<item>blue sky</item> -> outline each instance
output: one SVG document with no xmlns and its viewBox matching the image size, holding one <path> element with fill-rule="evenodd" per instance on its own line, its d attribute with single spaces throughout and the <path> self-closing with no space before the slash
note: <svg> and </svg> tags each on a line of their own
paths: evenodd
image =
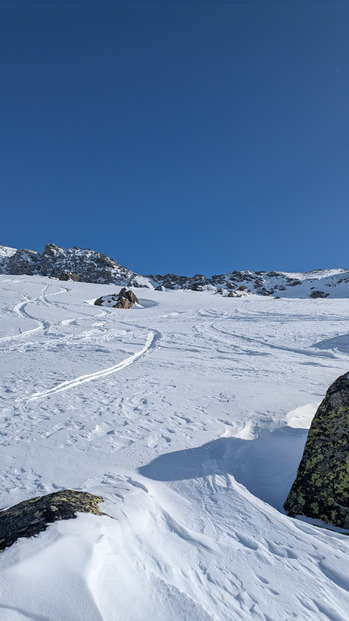
<svg viewBox="0 0 349 621">
<path fill-rule="evenodd" d="M 153 0 L 41 0 L 0 0 L 0 159 L 1 244 L 42 250 L 46 243 L 93 248 L 111 255 L 124 265 L 141 273 L 221 273 L 237 269 L 309 270 L 320 267 L 348 267 L 349 138 L 349 2 L 333 0 Z"/>
</svg>

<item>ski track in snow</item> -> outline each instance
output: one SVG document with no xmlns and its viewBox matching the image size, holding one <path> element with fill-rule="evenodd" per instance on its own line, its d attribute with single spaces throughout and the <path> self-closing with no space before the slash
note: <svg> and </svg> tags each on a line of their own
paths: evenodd
<svg viewBox="0 0 349 621">
<path fill-rule="evenodd" d="M 346 621 L 349 607 L 347 565 L 349 538 L 285 516 L 281 506 L 295 475 L 313 413 L 330 383 L 348 368 L 349 357 L 344 336 L 348 334 L 347 300 L 329 300 L 325 306 L 310 300 L 225 299 L 207 293 L 142 291 L 157 304 L 134 312 L 98 308 L 85 302 L 111 292 L 111 287 L 69 282 L 65 288 L 49 279 L 26 277 L 0 280 L 3 290 L 3 314 L 9 334 L 0 340 L 3 362 L 0 429 L 2 460 L 0 495 L 1 506 L 8 506 L 27 498 L 69 487 L 101 494 L 105 499 L 105 511 L 117 519 L 80 515 L 78 519 L 54 524 L 37 538 L 22 540 L 0 555 L 0 619 L 6 621 L 33 619 L 76 621 L 164 621 L 290 621 Z"/>
<path fill-rule="evenodd" d="M 78 377 L 71 380 L 63 382 L 51 389 L 46 390 L 42 392 L 34 393 L 28 400 L 32 401 L 76 387 L 88 382 L 104 378 L 121 370 L 133 363 L 155 346 L 155 343 L 160 339 L 160 333 L 150 332 L 147 337 L 145 345 L 141 350 L 117 364 L 108 368 L 89 374 Z"/>
</svg>

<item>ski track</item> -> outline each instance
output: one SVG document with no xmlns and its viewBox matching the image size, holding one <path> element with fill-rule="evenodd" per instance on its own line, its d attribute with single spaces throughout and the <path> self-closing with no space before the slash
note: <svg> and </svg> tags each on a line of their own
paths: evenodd
<svg viewBox="0 0 349 621">
<path fill-rule="evenodd" d="M 121 370 L 134 363 L 139 358 L 145 354 L 151 349 L 154 348 L 157 341 L 160 337 L 160 333 L 149 332 L 146 341 L 145 345 L 141 350 L 117 364 L 97 372 L 74 378 L 73 380 L 65 381 L 51 389 L 36 393 L 35 393 L 27 400 L 31 401 L 39 399 L 74 388 L 88 382 L 104 378 Z"/>
<path fill-rule="evenodd" d="M 69 291 L 69 289 L 65 287 L 59 287 L 59 291 L 45 295 L 50 285 L 45 285 L 40 292 L 38 296 L 32 298 L 23 294 L 20 294 L 24 301 L 17 303 L 13 308 L 13 312 L 20 317 L 34 321 L 38 325 L 34 328 L 31 328 L 27 330 L 21 330 L 19 327 L 19 334 L 0 338 L 0 343 L 15 340 L 29 335 L 39 331 L 48 329 L 52 324 L 48 321 L 42 320 L 35 317 L 26 310 L 26 307 L 30 304 L 34 304 L 41 301 L 45 305 L 50 307 L 51 303 L 48 299 L 48 297 L 61 294 Z"/>
</svg>

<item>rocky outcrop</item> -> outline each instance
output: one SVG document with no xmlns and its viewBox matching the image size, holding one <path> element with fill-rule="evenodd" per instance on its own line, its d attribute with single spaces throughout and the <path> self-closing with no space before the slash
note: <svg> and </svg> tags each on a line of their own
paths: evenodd
<svg viewBox="0 0 349 621">
<path fill-rule="evenodd" d="M 60 520 L 64 520 L 76 518 L 76 513 L 79 512 L 89 513 L 97 515 L 107 515 L 101 512 L 98 505 L 103 501 L 102 497 L 93 495 L 86 492 L 76 491 L 70 489 L 27 500 L 0 512 L 0 552 L 22 537 L 32 537 L 47 529 L 48 524 Z"/>
<path fill-rule="evenodd" d="M 183 276 L 174 274 L 142 276 L 124 267 L 107 255 L 89 249 L 75 248 L 63 248 L 54 244 L 48 244 L 42 254 L 31 250 L 18 250 L 0 245 L 0 274 L 38 274 L 51 277 L 59 278 L 63 272 L 75 273 L 82 282 L 106 284 L 113 284 L 130 287 L 152 287 L 170 290 L 179 289 L 197 291 L 222 289 L 226 292 L 241 292 L 241 287 L 247 288 L 251 293 L 265 296 L 303 298 L 315 297 L 349 297 L 349 269 L 316 270 L 302 274 L 289 274 L 284 272 L 268 271 L 235 270 L 229 273 L 214 275 L 209 277 L 199 274 L 192 276 Z"/>
<path fill-rule="evenodd" d="M 73 248 L 63 248 L 54 244 L 48 244 L 42 254 L 32 250 L 21 250 L 0 246 L 0 273 L 11 274 L 41 275 L 60 279 L 63 273 L 75 274 L 82 282 L 125 285 L 137 287 L 142 286 L 149 286 L 149 281 L 145 278 L 124 267 L 107 255 L 89 249 Z"/>
<path fill-rule="evenodd" d="M 93 305 L 102 306 L 106 306 L 111 308 L 128 309 L 132 308 L 135 303 L 139 303 L 137 296 L 130 290 L 125 289 L 127 288 L 122 288 L 118 294 L 102 296 L 95 301 Z"/>
<path fill-rule="evenodd" d="M 139 304 L 139 301 L 137 297 L 131 290 L 127 290 L 126 288 L 122 288 L 118 296 L 118 301 L 116 305 L 116 308 L 125 308 L 127 309 L 132 307 L 135 303 Z"/>
<path fill-rule="evenodd" d="M 46 276 L 59 278 L 63 271 L 77 274 L 82 282 L 107 284 L 111 283 L 118 284 L 123 284 L 137 276 L 134 273 L 121 265 L 107 255 L 99 253 L 89 249 L 82 249 L 77 247 L 66 249 L 60 247 L 54 244 L 48 244 L 45 248 L 42 258 L 42 264 L 41 271 L 42 275 Z"/>
<path fill-rule="evenodd" d="M 41 268 L 41 256 L 38 252 L 31 250 L 19 250 L 11 256 L 8 262 L 8 273 L 14 275 L 29 275 L 40 274 Z"/>
<path fill-rule="evenodd" d="M 309 432 L 302 459 L 299 466 L 296 479 L 284 505 L 285 510 L 290 516 L 303 515 L 320 520 L 349 530 L 349 372 L 338 378 L 329 388 L 313 419 Z"/>
</svg>

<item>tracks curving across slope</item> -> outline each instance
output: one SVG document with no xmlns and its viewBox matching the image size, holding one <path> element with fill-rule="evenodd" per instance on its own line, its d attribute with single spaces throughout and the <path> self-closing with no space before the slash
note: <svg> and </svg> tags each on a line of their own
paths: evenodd
<svg viewBox="0 0 349 621">
<path fill-rule="evenodd" d="M 160 333 L 157 331 L 152 331 L 148 333 L 145 345 L 140 351 L 130 356 L 117 364 L 102 370 L 89 374 L 74 378 L 74 379 L 63 382 L 51 389 L 36 393 L 35 393 L 28 399 L 31 401 L 46 397 L 75 387 L 88 382 L 99 379 L 102 379 L 123 369 L 145 354 L 150 350 L 154 348 L 157 341 L 160 337 Z"/>
</svg>

